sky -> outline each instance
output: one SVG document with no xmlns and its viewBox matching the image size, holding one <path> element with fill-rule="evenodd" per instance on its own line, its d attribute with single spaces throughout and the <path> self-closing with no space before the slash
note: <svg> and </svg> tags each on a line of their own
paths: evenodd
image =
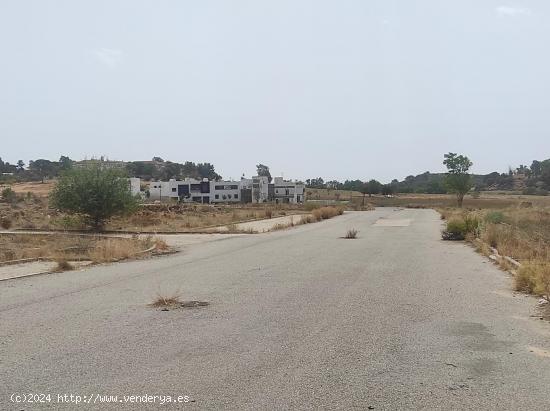
<svg viewBox="0 0 550 411">
<path fill-rule="evenodd" d="M 57 160 L 61 154 L 76 159 L 104 156 L 118 160 L 149 160 L 154 156 L 177 162 L 211 162 L 225 178 L 253 175 L 258 162 L 269 165 L 273 175 L 302 179 L 321 176 L 326 179 L 376 179 L 385 182 L 412 174 L 443 171 L 443 154 L 450 151 L 465 154 L 474 162 L 473 173 L 489 173 L 550 157 L 550 1 L 522 1 L 476 0 L 149 0 L 0 0 L 0 157 L 11 162 L 41 158 Z"/>
</svg>

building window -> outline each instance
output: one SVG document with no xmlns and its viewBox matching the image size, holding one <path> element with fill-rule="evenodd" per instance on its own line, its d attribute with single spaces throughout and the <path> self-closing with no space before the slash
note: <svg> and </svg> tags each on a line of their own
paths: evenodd
<svg viewBox="0 0 550 411">
<path fill-rule="evenodd" d="M 201 184 L 191 184 L 190 186 L 190 190 L 192 191 L 196 191 L 200 192 L 201 190 Z"/>
<path fill-rule="evenodd" d="M 234 199 L 238 199 L 238 194 L 234 194 Z"/>
<path fill-rule="evenodd" d="M 219 194 L 216 194 L 215 197 L 215 199 L 219 199 Z"/>
<path fill-rule="evenodd" d="M 215 190 L 234 190 L 238 189 L 238 185 L 215 185 Z"/>
<path fill-rule="evenodd" d="M 176 192 L 176 188 L 172 188 L 172 192 Z"/>
</svg>

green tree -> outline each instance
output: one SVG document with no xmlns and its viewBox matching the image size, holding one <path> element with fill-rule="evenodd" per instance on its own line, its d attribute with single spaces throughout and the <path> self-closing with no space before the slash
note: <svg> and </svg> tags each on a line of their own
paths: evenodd
<svg viewBox="0 0 550 411">
<path fill-rule="evenodd" d="M 256 166 L 257 170 L 257 175 L 260 176 L 264 176 L 268 177 L 268 181 L 270 182 L 272 181 L 272 177 L 270 173 L 270 170 L 268 166 L 261 164 L 259 164 Z"/>
<path fill-rule="evenodd" d="M 41 182 L 43 183 L 46 177 L 53 177 L 57 175 L 59 168 L 59 164 L 45 159 L 37 159 L 29 162 L 29 170 L 36 174 L 41 178 Z"/>
<path fill-rule="evenodd" d="M 16 165 L 18 171 L 23 171 L 24 169 L 25 164 L 23 160 L 18 160 L 17 165 L 17 167 Z"/>
<path fill-rule="evenodd" d="M 173 163 L 168 161 L 169 162 L 164 163 L 164 165 L 160 174 L 162 180 L 178 179 L 180 178 L 182 165 L 177 163 Z"/>
<path fill-rule="evenodd" d="M 384 195 L 392 195 L 394 191 L 394 186 L 393 188 L 392 184 L 384 184 L 381 189 L 381 193 Z"/>
<path fill-rule="evenodd" d="M 214 165 L 213 165 L 209 163 L 198 163 L 197 166 L 197 170 L 200 178 L 206 178 L 210 180 L 213 180 L 217 181 L 221 179 L 221 176 L 215 172 L 215 170 Z"/>
<path fill-rule="evenodd" d="M 448 171 L 445 179 L 445 183 L 449 191 L 456 194 L 457 200 L 457 205 L 460 209 L 463 203 L 464 195 L 471 189 L 472 185 L 471 176 L 468 172 L 473 163 L 469 159 L 468 157 L 454 153 L 449 153 L 444 155 L 444 159 L 443 163 L 447 168 Z"/>
<path fill-rule="evenodd" d="M 131 193 L 129 183 L 121 171 L 109 169 L 101 169 L 97 167 L 89 167 L 91 168 L 74 169 L 64 172 L 58 181 L 50 196 L 51 204 L 57 209 L 71 213 L 82 215 L 94 229 L 100 230 L 106 221 L 113 216 L 131 213 L 137 208 L 138 200 Z"/>
<path fill-rule="evenodd" d="M 379 194 L 382 188 L 382 184 L 376 180 L 372 179 L 366 183 L 365 186 L 365 191 L 371 198 L 372 194 Z"/>
<path fill-rule="evenodd" d="M 68 156 L 64 156 L 62 155 L 59 160 L 59 168 L 62 170 L 67 170 L 72 168 L 73 166 L 73 160 L 71 160 Z"/>
</svg>

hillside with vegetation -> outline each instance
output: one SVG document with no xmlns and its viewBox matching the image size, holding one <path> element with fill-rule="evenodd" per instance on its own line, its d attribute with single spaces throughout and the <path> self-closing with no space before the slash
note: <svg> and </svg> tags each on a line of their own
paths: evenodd
<svg viewBox="0 0 550 411">
<path fill-rule="evenodd" d="M 126 173 L 130 177 L 138 177 L 144 180 L 162 180 L 192 178 L 199 179 L 219 180 L 223 177 L 217 173 L 213 164 L 209 163 L 196 163 L 188 161 L 181 163 L 166 161 L 159 157 L 155 157 L 150 161 L 134 161 L 128 162 L 107 160 L 103 158 L 78 161 L 73 160 L 66 156 L 61 156 L 57 162 L 46 159 L 29 160 L 28 165 L 22 160 L 18 160 L 15 164 L 4 162 L 0 156 L 0 183 L 26 182 L 33 181 L 42 181 L 57 178 L 65 171 L 80 167 L 96 166 L 100 168 L 115 168 Z"/>
<path fill-rule="evenodd" d="M 410 175 L 400 182 L 396 178 L 386 185 L 374 180 L 365 181 L 357 180 L 348 180 L 341 182 L 335 180 L 325 181 L 320 177 L 306 180 L 306 186 L 313 189 L 346 190 L 356 191 L 369 194 L 415 193 L 436 194 L 444 194 L 449 192 L 445 182 L 446 173 L 431 173 L 427 171 L 416 176 Z M 530 166 L 521 165 L 515 169 L 510 169 L 504 173 L 494 172 L 484 175 L 472 174 L 472 190 L 477 191 L 511 191 L 527 195 L 547 195 L 550 190 L 550 159 L 542 161 L 534 160 Z"/>
</svg>

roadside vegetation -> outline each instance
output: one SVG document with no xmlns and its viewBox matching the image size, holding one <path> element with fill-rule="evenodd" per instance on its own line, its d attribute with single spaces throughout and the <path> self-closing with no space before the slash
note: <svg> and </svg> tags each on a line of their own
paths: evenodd
<svg viewBox="0 0 550 411">
<path fill-rule="evenodd" d="M 295 226 L 307 224 L 314 223 L 335 217 L 343 214 L 346 208 L 339 206 L 327 206 L 314 208 L 310 214 L 298 216 L 296 221 L 292 220 L 288 223 L 280 224 L 276 224 L 270 231 L 275 231 L 284 229 Z"/>
<path fill-rule="evenodd" d="M 136 211 L 138 204 L 138 200 L 132 196 L 126 175 L 116 170 L 110 169 L 102 169 L 97 167 L 66 170 L 61 176 L 50 195 L 51 206 L 57 209 L 82 218 L 83 222 L 97 230 L 101 230 L 107 220 L 116 215 L 128 215 Z"/>
<path fill-rule="evenodd" d="M 0 238 L 0 262 L 6 262 L 24 259 L 39 259 L 57 261 L 59 270 L 67 270 L 65 262 L 78 261 L 88 261 L 92 263 L 102 263 L 119 261 L 126 259 L 147 257 L 153 254 L 166 252 L 170 249 L 163 240 L 150 236 L 143 238 L 131 238 L 109 237 L 89 235 L 84 236 L 74 235 L 40 234 L 2 234 Z"/>
<path fill-rule="evenodd" d="M 239 223 L 294 215 L 297 222 L 301 215 L 307 214 L 323 206 L 315 203 L 297 204 L 232 204 L 208 205 L 189 203 L 146 203 L 139 204 L 134 212 L 115 215 L 100 225 L 104 231 L 133 232 L 146 233 L 169 232 L 199 232 L 208 231 L 215 227 L 232 227 Z M 37 193 L 23 190 L 32 187 L 27 183 L 15 185 L 6 192 L 10 195 L 5 199 L 0 197 L 0 226 L 4 229 L 87 231 L 94 226 L 85 215 L 54 208 L 48 190 Z M 54 185 L 36 183 L 39 188 L 46 186 L 53 190 Z"/>
<path fill-rule="evenodd" d="M 535 294 L 550 300 L 550 207 L 533 207 L 527 202 L 520 205 L 497 210 L 493 209 L 463 210 L 452 208 L 440 209 L 441 216 L 446 219 L 446 227 L 442 237 L 449 239 L 465 239 L 474 244 L 479 251 L 488 256 L 492 256 L 504 269 L 513 271 L 516 290 Z M 515 260 L 521 265 L 516 267 Z"/>
<path fill-rule="evenodd" d="M 357 237 L 358 231 L 355 229 L 349 229 L 344 237 L 346 239 L 356 239 Z"/>
</svg>

